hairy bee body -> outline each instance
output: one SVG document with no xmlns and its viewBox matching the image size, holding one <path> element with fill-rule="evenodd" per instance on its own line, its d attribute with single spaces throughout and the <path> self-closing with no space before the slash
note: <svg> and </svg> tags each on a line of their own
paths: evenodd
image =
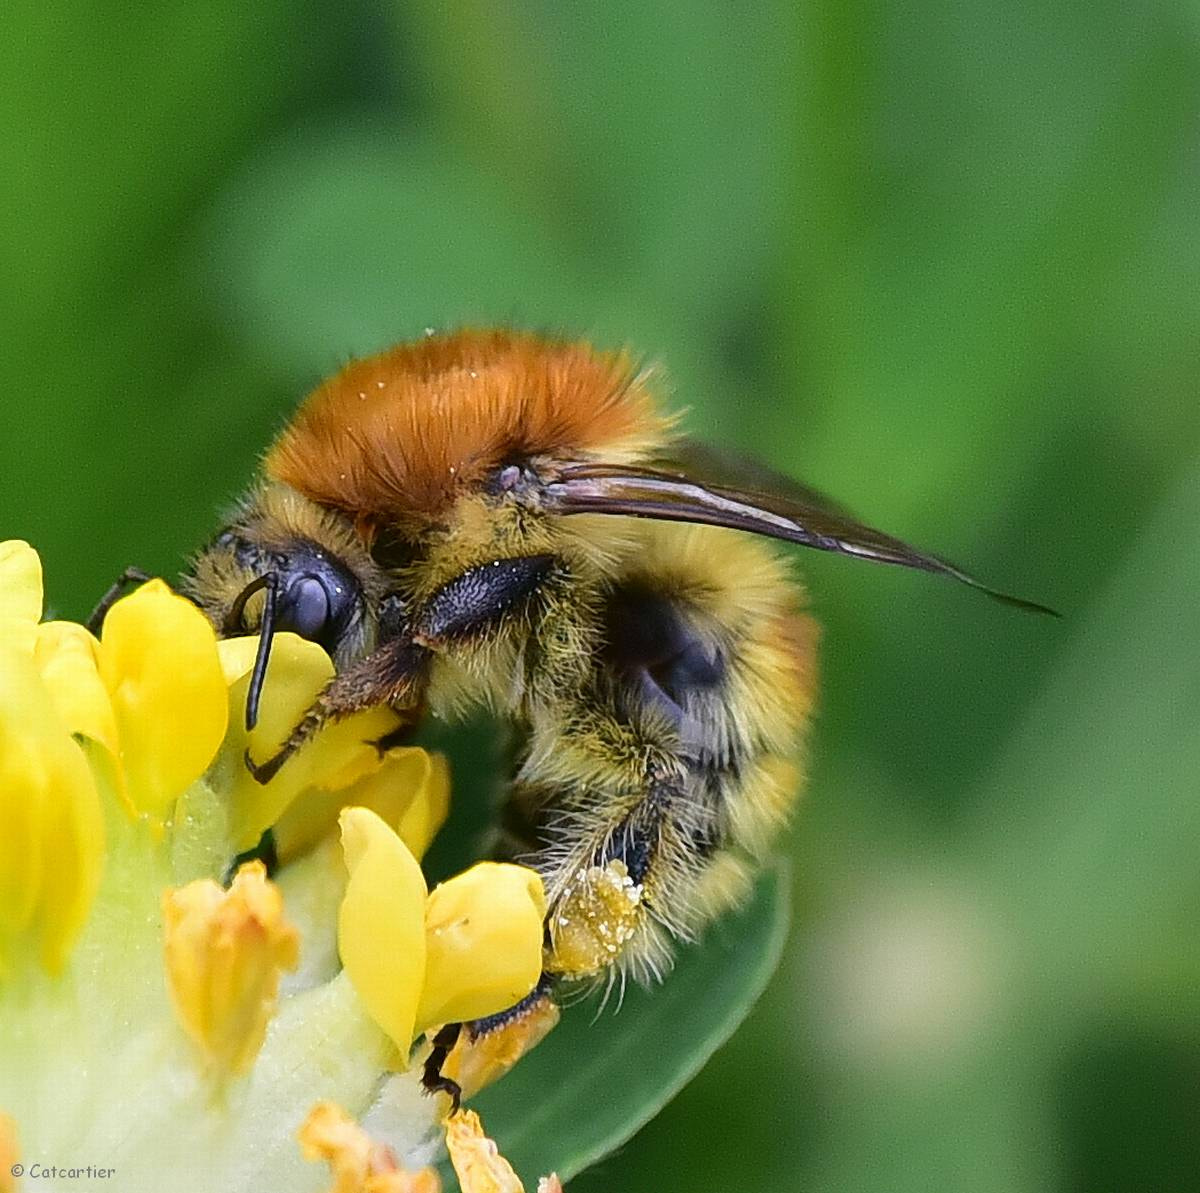
<svg viewBox="0 0 1200 1193">
<path fill-rule="evenodd" d="M 727 529 L 593 515 L 565 516 L 541 508 L 539 487 L 567 461 L 598 460 L 630 467 L 666 451 L 671 422 L 656 409 L 647 374 L 636 372 L 625 357 L 503 332 L 434 337 L 352 365 L 313 394 L 267 457 L 264 484 L 254 490 L 233 522 L 195 562 L 189 588 L 227 633 L 256 627 L 227 623 L 230 605 L 263 572 L 306 554 L 343 570 L 345 586 L 362 594 L 324 641 L 342 669 L 369 658 L 389 632 L 382 607 L 429 611 L 430 627 L 409 632 L 428 652 L 418 681 L 391 692 L 374 685 L 355 705 L 387 698 L 404 713 L 421 706 L 452 720 L 480 704 L 517 727 L 522 742 L 509 815 L 508 850 L 542 872 L 549 898 L 547 970 L 572 978 L 598 977 L 612 965 L 644 978 L 668 967 L 670 937 L 690 938 L 705 921 L 735 901 L 800 786 L 797 754 L 812 702 L 814 628 L 800 610 L 800 590 L 770 546 Z M 472 604 L 469 579 L 503 607 Z M 509 593 L 491 580 L 496 571 L 519 569 Z"/>
<path fill-rule="evenodd" d="M 703 923 L 738 899 L 798 791 L 800 739 L 812 706 L 816 627 L 800 610 L 799 590 L 771 549 L 728 530 L 635 523 L 625 528 L 618 546 L 603 525 L 584 526 L 580 518 L 572 533 L 596 533 L 605 550 L 584 550 L 578 563 L 547 582 L 514 625 L 432 665 L 427 693 L 431 709 L 451 718 L 478 701 L 519 728 L 521 744 L 511 797 L 509 853 L 541 870 L 550 900 L 548 970 L 570 977 L 592 977 L 614 964 L 640 978 L 660 975 L 669 963 L 669 938 L 690 939 Z M 636 901 L 612 901 L 614 872 Z"/>
<path fill-rule="evenodd" d="M 286 628 L 323 644 L 335 660 L 337 674 L 274 758 L 250 764 L 265 783 L 324 722 L 385 702 L 413 721 L 429 710 L 450 718 L 481 704 L 518 728 L 521 744 L 506 821 L 509 848 L 543 873 L 549 897 L 545 962 L 548 980 L 659 975 L 668 963 L 672 938 L 686 939 L 739 897 L 799 790 L 802 738 L 813 706 L 816 633 L 797 584 L 767 538 L 945 574 L 981 588 L 955 567 L 859 523 L 803 486 L 755 467 L 724 468 L 719 458 L 678 436 L 657 401 L 654 371 L 637 369 L 625 355 L 509 331 L 465 332 L 425 339 L 350 365 L 311 394 L 266 456 L 263 473 L 227 526 L 197 558 L 183 586 L 226 635 L 262 632 L 247 714 L 254 718 L 273 632 Z M 434 1078 L 447 1047 L 434 1047 Z"/>
</svg>

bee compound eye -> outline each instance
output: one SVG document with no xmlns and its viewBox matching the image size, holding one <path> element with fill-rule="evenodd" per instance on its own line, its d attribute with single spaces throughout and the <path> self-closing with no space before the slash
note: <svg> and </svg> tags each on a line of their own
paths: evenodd
<svg viewBox="0 0 1200 1193">
<path fill-rule="evenodd" d="M 331 604 L 328 592 L 320 579 L 312 576 L 304 576 L 295 581 L 288 589 L 283 598 L 277 624 L 279 629 L 292 631 L 305 639 L 318 640 L 326 630 L 331 615 Z"/>
</svg>

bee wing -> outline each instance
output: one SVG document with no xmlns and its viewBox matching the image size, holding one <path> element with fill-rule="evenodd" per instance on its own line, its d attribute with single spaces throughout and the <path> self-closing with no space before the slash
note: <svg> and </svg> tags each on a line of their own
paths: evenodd
<svg viewBox="0 0 1200 1193">
<path fill-rule="evenodd" d="M 689 436 L 679 436 L 672 441 L 670 454 L 656 457 L 648 462 L 653 471 L 710 487 L 714 486 L 747 494 L 754 494 L 769 499 L 770 495 L 790 499 L 812 508 L 840 514 L 848 518 L 854 517 L 847 508 L 822 492 L 772 468 L 751 456 L 723 447 L 717 447 Z"/>
<path fill-rule="evenodd" d="M 1057 615 L 1045 606 L 992 589 L 953 564 L 855 520 L 852 516 L 823 502 L 815 492 L 791 484 L 787 493 L 760 492 L 697 480 L 683 472 L 647 467 L 583 463 L 566 465 L 544 488 L 546 507 L 560 514 L 595 513 L 639 517 L 726 527 L 875 562 L 885 563 L 949 576 L 1004 603 L 1029 610 Z"/>
</svg>

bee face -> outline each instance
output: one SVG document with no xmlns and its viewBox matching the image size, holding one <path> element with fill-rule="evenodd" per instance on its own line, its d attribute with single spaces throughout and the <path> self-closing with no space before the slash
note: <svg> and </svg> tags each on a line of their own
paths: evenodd
<svg viewBox="0 0 1200 1193">
<path fill-rule="evenodd" d="M 279 485 L 267 485 L 248 496 L 232 521 L 196 559 L 183 585 L 225 638 L 257 633 L 269 624 L 269 632 L 288 631 L 321 645 L 340 667 L 366 655 L 374 644 L 384 583 L 380 572 L 347 522 Z"/>
<path fill-rule="evenodd" d="M 262 607 L 253 617 L 248 614 L 248 606 L 255 593 L 272 588 L 275 608 L 273 619 L 275 631 L 289 631 L 321 645 L 332 656 L 349 653 L 344 648 L 365 616 L 363 589 L 348 567 L 310 540 L 297 540 L 289 551 L 266 553 L 228 531 L 220 545 L 231 549 L 237 562 L 255 576 L 236 596 L 222 619 L 221 632 L 226 637 L 250 633 L 263 623 Z"/>
</svg>

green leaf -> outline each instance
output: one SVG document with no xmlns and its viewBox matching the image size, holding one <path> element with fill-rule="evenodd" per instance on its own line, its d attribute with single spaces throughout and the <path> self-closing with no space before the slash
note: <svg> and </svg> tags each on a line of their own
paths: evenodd
<svg viewBox="0 0 1200 1193">
<path fill-rule="evenodd" d="M 789 920 L 789 881 L 786 863 L 778 862 L 761 876 L 747 905 L 713 925 L 698 946 L 682 949 L 675 967 L 658 989 L 629 988 L 619 1013 L 608 1010 L 597 1017 L 595 998 L 565 1009 L 561 1023 L 542 1044 L 501 1081 L 473 1101 L 489 1134 L 531 1189 L 537 1177 L 555 1170 L 565 1181 L 622 1144 L 663 1108 L 731 1035 L 758 999 L 779 961 Z"/>
</svg>

